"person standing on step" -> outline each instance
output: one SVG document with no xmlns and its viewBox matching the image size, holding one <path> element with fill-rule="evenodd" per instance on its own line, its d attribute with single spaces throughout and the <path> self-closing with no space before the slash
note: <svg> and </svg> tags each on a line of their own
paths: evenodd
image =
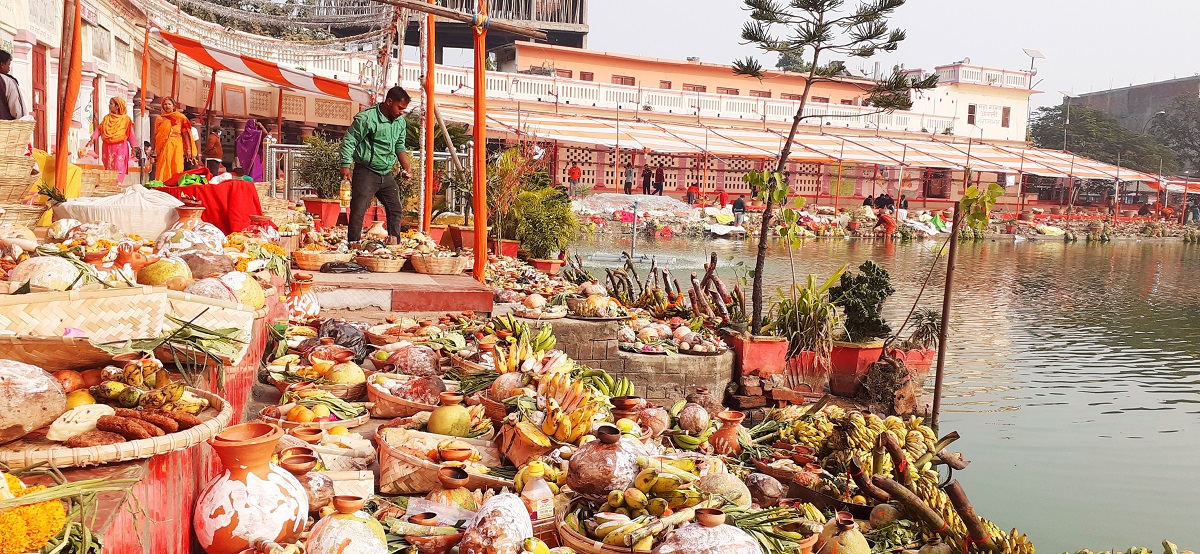
<svg viewBox="0 0 1200 554">
<path fill-rule="evenodd" d="M 650 168 L 649 164 L 643 165 L 642 176 L 642 195 L 651 195 L 651 189 L 653 176 L 653 172 Z"/>
<path fill-rule="evenodd" d="M 402 169 L 398 174 L 401 179 L 411 178 L 411 160 L 405 148 L 406 121 L 403 115 L 412 99 L 403 88 L 396 86 L 388 90 L 384 101 L 357 114 L 343 140 L 341 149 L 342 179 L 351 181 L 351 197 L 348 221 L 347 240 L 353 244 L 361 239 L 363 220 L 372 200 L 377 198 L 385 210 L 388 232 L 391 237 L 398 237 L 401 232 L 402 208 L 396 178 L 392 172 L 398 160 Z"/>
<path fill-rule="evenodd" d="M 734 227 L 741 227 L 743 223 L 746 211 L 745 195 L 742 194 L 733 202 L 732 211 L 734 218 Z"/>
<path fill-rule="evenodd" d="M 663 196 L 665 181 L 665 173 L 663 164 L 660 162 L 654 174 L 654 189 L 653 194 Z"/>
<path fill-rule="evenodd" d="M 569 198 L 575 198 L 576 196 L 578 186 L 582 176 L 582 171 L 576 163 L 573 163 L 568 170 L 569 194 Z"/>
<path fill-rule="evenodd" d="M 624 193 L 627 195 L 632 195 L 633 185 L 636 178 L 636 171 L 632 162 L 626 165 L 623 175 L 624 181 Z"/>
</svg>

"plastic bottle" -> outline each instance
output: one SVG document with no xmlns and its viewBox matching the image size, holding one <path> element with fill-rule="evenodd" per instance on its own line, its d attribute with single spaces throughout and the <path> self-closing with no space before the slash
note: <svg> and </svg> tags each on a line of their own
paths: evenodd
<svg viewBox="0 0 1200 554">
<path fill-rule="evenodd" d="M 553 492 L 544 480 L 545 468 L 541 461 L 531 461 L 527 473 L 528 478 L 520 495 L 530 514 L 531 518 L 535 520 L 549 518 L 554 516 Z"/>
</svg>

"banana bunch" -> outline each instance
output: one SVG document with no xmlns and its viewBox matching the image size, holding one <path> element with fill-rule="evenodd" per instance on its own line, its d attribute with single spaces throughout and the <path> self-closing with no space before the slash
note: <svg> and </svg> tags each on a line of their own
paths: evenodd
<svg viewBox="0 0 1200 554">
<path fill-rule="evenodd" d="M 814 505 L 810 503 L 802 503 L 796 506 L 797 509 L 803 518 L 818 523 L 825 523 L 827 520 L 826 516 Z"/>
<path fill-rule="evenodd" d="M 926 447 L 926 451 L 932 451 L 936 445 L 937 437 L 933 430 L 929 427 L 923 424 L 923 418 L 917 417 L 913 417 L 906 422 L 906 426 L 909 431 L 916 431 L 922 434 Z"/>
<path fill-rule="evenodd" d="M 999 549 L 999 554 L 1035 554 L 1035 547 L 1025 534 L 1020 534 L 1016 528 L 1007 533 L 1003 532 L 995 523 L 983 518 L 979 518 L 994 543 Z M 978 543 L 971 543 L 971 552 L 979 554 L 987 551 L 985 547 Z"/>
<path fill-rule="evenodd" d="M 616 379 L 612 387 L 610 387 L 610 397 L 634 396 L 636 394 L 634 384 L 627 378 L 621 377 Z"/>
<path fill-rule="evenodd" d="M 619 396 L 611 393 L 616 383 L 612 376 L 602 369 L 589 369 L 580 375 L 580 380 L 600 394 L 605 397 Z"/>
<path fill-rule="evenodd" d="M 513 314 L 505 314 L 494 318 L 487 323 L 483 329 L 484 333 L 489 334 L 496 334 L 500 331 L 506 331 L 511 333 L 511 340 L 519 340 L 520 338 L 529 334 L 530 330 L 527 323 L 518 319 Z"/>
<path fill-rule="evenodd" d="M 581 438 L 590 432 L 595 415 L 599 409 L 599 404 L 590 400 L 590 391 L 587 391 L 588 399 L 582 403 L 573 401 L 575 407 L 568 410 L 552 398 L 548 399 L 546 407 L 540 428 L 541 433 L 545 436 L 561 443 L 577 444 Z"/>
<path fill-rule="evenodd" d="M 569 412 L 586 407 L 593 402 L 592 392 L 585 386 L 582 380 L 574 380 L 566 373 L 555 373 L 542 376 L 538 381 L 536 390 L 540 407 L 545 409 L 552 399 L 564 411 Z"/>
<path fill-rule="evenodd" d="M 523 363 L 527 360 L 534 358 L 535 354 L 528 342 L 523 342 L 510 339 L 508 346 L 497 344 L 494 351 L 495 359 L 495 367 L 500 374 L 519 371 Z"/>
<path fill-rule="evenodd" d="M 716 429 L 715 425 L 710 424 L 710 426 L 698 436 L 692 436 L 686 433 L 675 434 L 671 436 L 672 440 L 679 449 L 690 451 L 694 451 L 699 449 L 710 437 Z"/>
<path fill-rule="evenodd" d="M 553 334 L 552 326 L 548 323 L 543 323 L 537 335 L 529 341 L 534 351 L 549 351 L 554 349 L 557 343 L 556 338 Z"/>
<path fill-rule="evenodd" d="M 543 478 L 554 494 L 558 494 L 560 487 L 566 485 L 567 471 L 561 468 L 556 464 L 547 461 L 543 463 L 545 472 Z M 518 471 L 514 478 L 514 492 L 520 493 L 529 479 L 528 472 L 529 464 L 524 464 Z"/>
<path fill-rule="evenodd" d="M 624 548 L 626 536 L 655 520 L 652 516 L 646 515 L 631 519 L 628 515 L 612 512 L 602 512 L 585 521 L 581 519 L 579 511 L 568 514 L 564 519 L 564 523 L 575 532 L 607 545 L 620 547 Z M 654 546 L 654 536 L 643 539 L 633 546 L 633 552 L 650 552 Z"/>
<path fill-rule="evenodd" d="M 522 545 L 523 549 L 519 554 L 577 554 L 573 548 L 563 546 L 551 548 L 543 541 L 535 537 L 531 537 L 524 540 Z"/>
<path fill-rule="evenodd" d="M 833 430 L 833 424 L 821 414 L 816 416 L 806 416 L 795 420 L 789 425 L 780 430 L 780 440 L 792 444 L 798 444 L 817 449 L 822 447 Z"/>
<path fill-rule="evenodd" d="M 960 549 L 964 546 L 964 538 L 968 536 L 968 532 L 964 522 L 954 509 L 944 491 L 938 487 L 938 472 L 928 469 L 923 469 L 915 474 L 912 489 L 915 494 L 923 500 L 937 513 L 942 517 L 947 524 L 947 528 L 942 539 Z"/>
</svg>

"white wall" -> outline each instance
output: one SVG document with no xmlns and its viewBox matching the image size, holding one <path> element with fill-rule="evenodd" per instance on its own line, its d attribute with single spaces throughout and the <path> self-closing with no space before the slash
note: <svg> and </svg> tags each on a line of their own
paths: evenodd
<svg viewBox="0 0 1200 554">
<path fill-rule="evenodd" d="M 1004 140 L 1025 141 L 1028 126 L 1029 104 L 1027 90 L 964 84 L 939 85 L 936 89 L 919 93 L 914 99 L 913 112 L 925 115 L 954 117 L 953 135 L 980 138 L 981 131 L 984 140 Z M 976 105 L 975 125 L 968 124 L 968 106 L 972 104 Z M 1010 108 L 1009 125 L 1002 127 L 1002 115 L 1004 106 Z M 930 132 L 939 133 L 942 129 L 929 129 Z"/>
</svg>

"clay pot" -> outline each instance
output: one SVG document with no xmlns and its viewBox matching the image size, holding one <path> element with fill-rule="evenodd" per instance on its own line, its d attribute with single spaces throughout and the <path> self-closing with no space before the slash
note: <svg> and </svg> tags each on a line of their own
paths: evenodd
<svg viewBox="0 0 1200 554">
<path fill-rule="evenodd" d="M 710 436 L 709 443 L 718 455 L 731 456 L 736 456 L 741 453 L 742 449 L 739 443 L 738 436 L 741 422 L 745 419 L 745 413 L 729 410 L 724 410 L 715 415 L 722 423 L 721 427 Z"/>
<path fill-rule="evenodd" d="M 202 217 L 205 207 L 198 205 L 190 205 L 186 204 L 176 208 L 178 219 L 170 228 L 172 230 L 194 230 L 199 224 L 203 222 Z"/>
<path fill-rule="evenodd" d="M 687 395 L 686 400 L 689 402 L 698 404 L 702 406 L 708 411 L 710 415 L 714 416 L 723 409 L 722 403 L 715 398 L 707 388 L 701 387 L 697 387 L 694 393 Z"/>
<path fill-rule="evenodd" d="M 359 496 L 343 495 L 338 495 L 333 497 L 333 505 L 336 511 L 341 514 L 351 514 L 360 510 L 366 502 L 365 498 Z"/>
<path fill-rule="evenodd" d="M 461 404 L 465 397 L 460 393 L 447 391 L 439 393 L 440 402 L 442 406 L 453 406 Z"/>
<path fill-rule="evenodd" d="M 695 510 L 697 522 L 706 527 L 716 527 L 725 523 L 726 515 L 722 510 L 713 508 L 701 508 Z"/>
<path fill-rule="evenodd" d="M 469 477 L 468 473 L 464 469 L 457 467 L 441 467 L 438 473 L 438 479 L 443 489 L 456 489 L 465 487 L 468 483 Z"/>
<path fill-rule="evenodd" d="M 438 451 L 439 456 L 443 461 L 454 462 L 461 462 L 469 459 L 473 451 L 469 448 L 439 448 Z"/>
<path fill-rule="evenodd" d="M 621 434 L 620 430 L 615 425 L 609 424 L 601 424 L 596 430 L 595 435 L 603 444 L 612 444 L 616 443 L 620 440 Z"/>
<path fill-rule="evenodd" d="M 295 456 L 316 456 L 315 451 L 306 446 L 294 446 L 285 448 L 279 451 L 278 454 L 280 460 Z"/>
<path fill-rule="evenodd" d="M 295 437 L 309 444 L 318 444 L 325 433 L 322 429 L 315 427 L 299 427 L 291 430 L 291 434 Z"/>
<path fill-rule="evenodd" d="M 256 422 L 233 425 L 209 441 L 225 470 L 205 486 L 195 502 L 193 525 L 197 541 L 208 554 L 236 554 L 248 548 L 252 539 L 264 538 L 281 543 L 292 542 L 303 529 L 309 510 L 307 495 L 297 478 L 281 468 L 270 464 L 271 457 L 284 431 L 278 425 Z"/>
<path fill-rule="evenodd" d="M 285 458 L 280 457 L 280 466 L 287 471 L 298 477 L 310 472 L 317 464 L 317 457 L 309 455 L 293 455 Z"/>
<path fill-rule="evenodd" d="M 446 554 L 456 545 L 461 541 L 464 533 L 460 532 L 452 535 L 444 536 L 431 536 L 427 537 L 415 536 L 405 536 L 407 542 L 414 546 L 419 554 Z"/>
<path fill-rule="evenodd" d="M 312 290 L 312 274 L 297 273 L 293 275 L 293 280 L 286 299 L 286 305 L 289 317 L 292 321 L 305 322 L 317 318 L 320 313 L 320 307 L 315 294 Z"/>
<path fill-rule="evenodd" d="M 435 526 L 438 521 L 438 515 L 434 512 L 423 512 L 413 515 L 408 518 L 408 522 L 416 525 L 431 526 Z"/>
<path fill-rule="evenodd" d="M 610 399 L 614 409 L 622 411 L 631 411 L 636 409 L 643 401 L 642 397 L 632 396 L 623 396 L 619 397 L 614 397 Z"/>
</svg>

